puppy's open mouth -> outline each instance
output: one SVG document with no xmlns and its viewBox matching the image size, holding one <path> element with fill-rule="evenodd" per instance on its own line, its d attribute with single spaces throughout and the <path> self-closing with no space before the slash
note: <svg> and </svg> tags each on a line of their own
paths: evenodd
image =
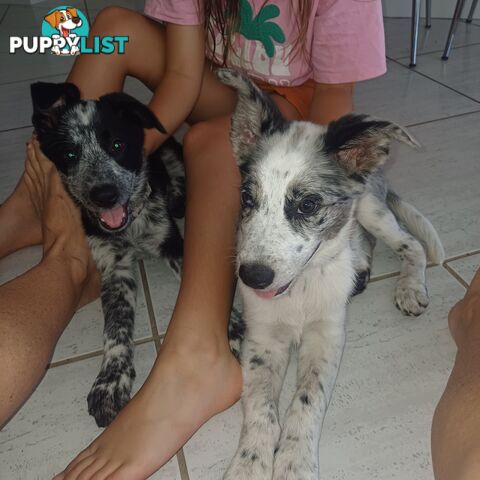
<svg viewBox="0 0 480 480">
<path fill-rule="evenodd" d="M 128 218 L 128 214 L 127 205 L 123 205 L 107 210 L 102 211 L 97 215 L 103 227 L 108 230 L 113 231 L 121 229 L 127 222 Z"/>
<path fill-rule="evenodd" d="M 69 34 L 69 30 L 63 27 L 63 26 L 59 27 L 61 28 L 62 35 L 63 37 L 67 37 Z"/>
<path fill-rule="evenodd" d="M 291 281 L 287 283 L 287 284 L 276 290 L 254 290 L 255 294 L 261 298 L 270 299 L 280 295 L 286 292 L 290 285 L 291 285 L 292 281 Z"/>
</svg>

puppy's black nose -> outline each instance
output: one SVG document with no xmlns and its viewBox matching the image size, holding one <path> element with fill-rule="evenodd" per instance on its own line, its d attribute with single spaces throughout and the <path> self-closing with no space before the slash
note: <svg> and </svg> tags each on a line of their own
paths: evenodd
<svg viewBox="0 0 480 480">
<path fill-rule="evenodd" d="M 119 197 L 119 193 L 117 187 L 112 184 L 104 184 L 97 186 L 93 187 L 90 192 L 90 198 L 93 203 L 100 207 L 105 208 L 109 208 L 114 206 L 117 202 Z"/>
<path fill-rule="evenodd" d="M 78 17 L 72 17 L 72 19 L 73 23 L 77 24 L 82 20 Z"/>
<path fill-rule="evenodd" d="M 270 285 L 273 281 L 275 274 L 273 270 L 268 266 L 256 263 L 250 264 L 244 264 L 240 265 L 239 271 L 239 275 L 243 282 L 248 286 L 255 289 L 264 289 Z"/>
</svg>

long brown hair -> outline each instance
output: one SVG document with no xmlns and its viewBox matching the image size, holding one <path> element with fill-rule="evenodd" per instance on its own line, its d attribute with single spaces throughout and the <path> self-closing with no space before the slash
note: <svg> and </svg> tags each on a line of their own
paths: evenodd
<svg viewBox="0 0 480 480">
<path fill-rule="evenodd" d="M 217 32 L 221 35 L 223 42 L 223 55 L 222 66 L 225 66 L 228 56 L 232 50 L 232 37 L 235 32 L 238 31 L 240 19 L 240 0 L 203 0 L 204 25 L 207 38 L 215 50 L 215 36 Z M 293 10 L 293 4 L 296 3 L 297 7 L 295 12 L 293 12 L 297 27 L 298 35 L 292 47 L 293 56 L 290 60 L 300 53 L 307 57 L 307 47 L 305 43 L 311 11 L 312 0 L 300 0 L 288 2 Z M 201 9 L 202 0 L 199 0 L 199 8 Z M 212 58 L 215 58 L 215 51 L 212 51 Z M 265 0 L 263 5 L 267 4 L 269 0 Z M 306 58 L 308 62 L 311 60 Z"/>
</svg>

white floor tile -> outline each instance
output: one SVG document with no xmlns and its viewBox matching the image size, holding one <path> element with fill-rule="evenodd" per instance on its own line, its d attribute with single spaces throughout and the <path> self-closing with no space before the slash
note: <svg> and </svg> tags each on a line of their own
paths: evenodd
<svg viewBox="0 0 480 480">
<path fill-rule="evenodd" d="M 368 81 L 359 83 L 355 89 L 354 107 L 357 112 L 366 113 L 377 117 L 394 121 L 404 126 L 432 120 L 457 114 L 480 110 L 479 104 L 460 95 L 393 62 L 389 61 L 387 75 Z"/>
<path fill-rule="evenodd" d="M 53 82 L 65 82 L 66 74 L 56 76 L 39 78 L 37 79 L 11 83 L 0 86 L 0 130 L 4 130 L 25 127 L 31 125 L 31 120 L 33 111 L 30 90 L 30 84 L 36 81 Z"/>
<path fill-rule="evenodd" d="M 179 282 L 163 261 L 163 259 L 150 259 L 144 262 L 149 287 L 152 300 L 156 323 L 159 334 L 165 333 L 173 311 L 178 293 L 179 287 Z"/>
<path fill-rule="evenodd" d="M 0 132 L 0 162 L 1 166 L 0 185 L 0 203 L 4 202 L 13 190 L 19 179 L 24 169 L 26 146 L 26 141 L 32 136 L 32 129 L 30 127 L 22 129 L 5 132 Z"/>
<path fill-rule="evenodd" d="M 2 5 L 0 5 L 0 20 L 2 20 L 8 7 L 8 5 L 4 4 Z M 0 24 L 1 26 L 1 21 Z"/>
<path fill-rule="evenodd" d="M 30 86 L 33 82 L 40 81 L 58 83 L 66 81 L 67 73 L 49 77 L 45 77 L 18 82 L 10 83 L 1 86 L 0 91 L 0 131 L 23 127 L 31 125 L 32 109 L 32 105 L 30 91 Z M 152 94 L 141 82 L 133 78 L 129 77 L 126 81 L 124 91 L 144 103 L 148 103 Z"/>
<path fill-rule="evenodd" d="M 479 113 L 414 127 L 408 130 L 423 144 L 423 149 L 419 152 L 403 146 L 395 150 L 387 167 L 387 177 L 393 189 L 407 201 L 416 206 L 423 214 L 427 216 L 437 230 L 445 247 L 447 258 L 477 250 L 480 246 L 480 221 L 478 214 L 480 207 L 480 198 L 478 194 L 479 173 L 478 168 L 478 152 L 480 148 L 480 138 L 476 127 L 480 120 Z M 389 249 L 381 247 L 376 250 L 374 257 L 374 275 L 398 271 L 398 261 Z"/>
<path fill-rule="evenodd" d="M 480 56 L 480 45 L 473 45 L 452 51 L 449 61 L 442 61 L 438 54 L 429 54 L 422 57 L 416 68 L 420 72 L 462 93 L 480 101 L 480 63 L 478 60 Z M 401 60 L 405 64 L 408 60 Z"/>
<path fill-rule="evenodd" d="M 18 51 L 14 54 L 4 53 L 0 53 L 0 64 L 2 67 L 0 70 L 0 84 L 8 82 L 31 80 L 37 79 L 40 76 L 65 74 L 69 72 L 74 62 L 74 58 L 70 57 L 52 55 L 48 54 L 28 54 Z"/>
<path fill-rule="evenodd" d="M 410 18 L 384 18 L 387 56 L 397 59 L 403 57 L 409 57 L 410 53 L 410 30 L 411 22 Z M 432 26 L 429 30 L 424 28 L 424 19 L 421 19 L 418 44 L 418 54 L 423 54 L 432 52 L 443 51 L 445 45 L 450 24 L 450 19 L 432 19 Z M 458 25 L 454 42 L 454 47 L 460 47 L 474 43 L 480 43 L 480 28 L 476 25 L 470 25 L 461 21 Z M 421 65 L 424 59 L 420 56 L 417 61 L 417 65 Z M 456 56 L 456 51 L 451 54 Z M 442 54 L 437 54 L 438 58 Z"/>
<path fill-rule="evenodd" d="M 58 341 L 52 361 L 54 362 L 103 349 L 103 334 L 104 318 L 100 298 L 92 303 L 81 308 L 74 316 Z M 15 253 L 0 260 L 0 285 L 18 276 L 38 264 L 41 259 L 41 247 L 32 247 Z M 134 337 L 136 340 L 152 336 L 144 292 L 139 271 L 137 275 L 139 284 L 137 300 Z"/>
<path fill-rule="evenodd" d="M 320 447 L 322 478 L 335 479 L 399 479 L 431 480 L 432 476 L 430 462 L 429 431 L 434 408 L 443 389 L 453 362 L 455 348 L 448 332 L 447 315 L 449 309 L 465 290 L 443 268 L 437 267 L 428 272 L 431 300 L 428 310 L 418 318 L 404 317 L 393 305 L 394 279 L 373 283 L 365 293 L 355 298 L 350 307 L 347 331 L 347 344 L 331 406 L 326 419 Z M 219 480 L 235 451 L 243 418 L 238 404 L 214 418 L 198 431 L 184 449 L 191 480 Z M 280 404 L 281 415 L 285 412 L 294 389 L 296 364 L 294 359 L 290 366 Z"/>
<path fill-rule="evenodd" d="M 71 459 L 91 442 L 101 431 L 95 424 L 93 418 L 88 415 L 86 399 L 90 387 L 97 373 L 101 359 L 98 357 L 50 369 L 37 390 L 7 426 L 0 432 L 0 478 L 7 480 L 44 480 L 49 479 L 67 465 Z M 152 343 L 137 347 L 136 360 L 137 378 L 135 385 L 137 390 L 145 379 L 156 357 L 155 349 Z M 180 476 L 177 462 L 175 456 L 162 470 L 151 478 L 157 480 L 179 480 Z"/>
<path fill-rule="evenodd" d="M 458 273 L 463 280 L 469 284 L 472 280 L 475 274 L 480 267 L 480 254 L 475 254 L 477 255 L 468 256 L 448 263 L 449 266 Z"/>
</svg>

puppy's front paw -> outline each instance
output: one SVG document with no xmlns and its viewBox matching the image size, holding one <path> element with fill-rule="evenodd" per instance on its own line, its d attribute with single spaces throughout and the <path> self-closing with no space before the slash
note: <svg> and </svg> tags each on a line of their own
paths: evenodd
<svg viewBox="0 0 480 480">
<path fill-rule="evenodd" d="M 259 451 L 254 449 L 250 450 L 241 447 L 237 452 L 225 474 L 222 480 L 271 480 L 273 467 L 272 463 L 273 457 L 273 452 L 271 452 L 271 460 L 266 460 Z"/>
<path fill-rule="evenodd" d="M 88 408 L 88 413 L 95 418 L 96 424 L 100 427 L 107 427 L 113 420 L 119 412 L 129 401 L 133 380 L 135 376 L 134 370 L 133 374 L 124 372 L 117 374 L 111 374 L 107 382 L 104 374 L 100 374 L 97 378 L 92 387 L 87 398 Z"/>
<path fill-rule="evenodd" d="M 318 480 L 318 468 L 313 458 L 308 453 L 303 455 L 296 448 L 292 448 L 285 446 L 284 448 L 280 447 L 275 457 L 273 476 L 273 480 Z"/>
<path fill-rule="evenodd" d="M 429 297 L 425 284 L 418 281 L 413 281 L 406 279 L 400 279 L 396 285 L 395 298 L 395 304 L 400 311 L 406 315 L 417 316 L 423 313 L 429 304 Z"/>
</svg>

